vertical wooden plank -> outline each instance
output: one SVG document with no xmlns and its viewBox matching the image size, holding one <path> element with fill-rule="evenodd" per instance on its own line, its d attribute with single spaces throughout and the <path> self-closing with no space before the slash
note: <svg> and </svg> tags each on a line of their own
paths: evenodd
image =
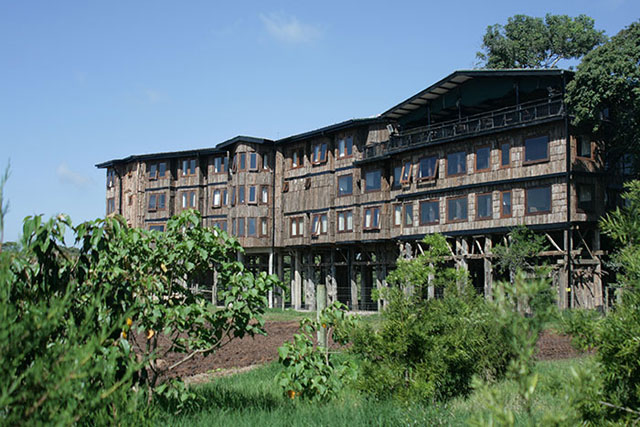
<svg viewBox="0 0 640 427">
<path fill-rule="evenodd" d="M 601 248 L 600 235 L 600 231 L 595 228 L 593 239 L 592 250 L 595 256 L 597 263 L 594 270 L 593 280 L 594 296 L 594 305 L 596 309 L 604 310 L 604 298 L 602 286 L 602 267 L 601 258 L 598 254 Z"/>
<path fill-rule="evenodd" d="M 293 278 L 292 299 L 292 303 L 297 311 L 301 308 L 301 286 L 302 282 L 301 267 L 301 255 L 299 250 L 295 250 L 294 261 L 294 269 Z"/>
<path fill-rule="evenodd" d="M 485 236 L 484 247 L 484 259 L 483 257 L 484 265 L 484 295 L 487 300 L 492 300 L 492 288 L 493 278 L 492 257 L 491 259 L 492 251 L 492 243 L 491 236 Z"/>
<path fill-rule="evenodd" d="M 355 266 L 353 262 L 354 258 L 353 250 L 349 250 L 349 265 L 351 294 L 352 310 L 359 311 L 359 305 L 357 288 L 356 277 L 356 268 L 360 268 Z"/>
</svg>

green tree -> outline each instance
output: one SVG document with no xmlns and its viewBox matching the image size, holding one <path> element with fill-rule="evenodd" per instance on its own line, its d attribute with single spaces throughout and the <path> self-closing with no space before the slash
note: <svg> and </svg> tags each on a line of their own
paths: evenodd
<svg viewBox="0 0 640 427">
<path fill-rule="evenodd" d="M 4 221 L 9 208 L 9 202 L 4 200 L 4 188 L 8 179 L 10 175 L 10 164 L 7 164 L 4 172 L 0 178 L 0 253 L 2 252 L 2 248 L 4 239 Z"/>
<path fill-rule="evenodd" d="M 607 42 L 587 54 L 579 65 L 575 77 L 567 86 L 567 102 L 574 116 L 573 123 L 580 129 L 606 144 L 607 159 L 613 163 L 626 153 L 635 155 L 636 171 L 640 154 L 640 21 L 636 21 L 621 31 Z"/>
<path fill-rule="evenodd" d="M 544 251 L 547 247 L 544 236 L 537 234 L 530 230 L 523 224 L 512 229 L 508 235 L 507 243 L 496 245 L 493 250 L 495 256 L 494 260 L 498 269 L 509 273 L 511 283 L 514 283 L 515 276 L 517 271 L 529 272 L 533 272 L 537 265 L 537 257 L 540 252 Z"/>
<path fill-rule="evenodd" d="M 554 68 L 561 59 L 578 59 L 606 40 L 604 32 L 595 29 L 593 19 L 585 15 L 580 15 L 574 18 L 564 15 L 555 15 L 547 14 L 544 19 L 525 15 L 517 15 L 510 17 L 505 25 L 497 24 L 489 26 L 483 38 L 482 51 L 477 53 L 477 57 L 480 61 L 482 67 L 494 69 L 503 68 Z"/>
</svg>

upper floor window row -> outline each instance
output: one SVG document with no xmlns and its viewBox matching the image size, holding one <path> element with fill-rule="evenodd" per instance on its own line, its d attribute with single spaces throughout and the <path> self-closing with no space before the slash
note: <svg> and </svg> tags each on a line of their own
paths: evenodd
<svg viewBox="0 0 640 427">
<path fill-rule="evenodd" d="M 197 165 L 196 159 L 186 159 L 182 161 L 182 176 L 191 176 L 196 174 L 196 163 Z"/>
</svg>

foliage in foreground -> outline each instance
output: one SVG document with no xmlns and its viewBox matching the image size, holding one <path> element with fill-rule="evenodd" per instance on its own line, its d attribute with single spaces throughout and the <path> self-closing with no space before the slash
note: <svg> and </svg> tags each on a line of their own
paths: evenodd
<svg viewBox="0 0 640 427">
<path fill-rule="evenodd" d="M 389 277 L 389 281 L 397 286 L 388 289 L 382 295 L 389 303 L 382 315 L 382 323 L 377 331 L 366 325 L 356 330 L 351 351 L 362 359 L 361 370 L 358 380 L 359 389 L 380 398 L 394 397 L 404 401 L 426 401 L 445 400 L 458 395 L 466 395 L 471 389 L 471 378 L 476 375 L 486 379 L 500 378 L 505 370 L 510 356 L 502 343 L 502 332 L 494 320 L 494 315 L 487 303 L 467 284 L 466 271 L 445 266 L 444 254 L 448 254 L 445 238 L 439 234 L 425 237 L 426 251 L 415 259 L 399 262 L 399 268 Z M 444 286 L 444 297 L 440 299 L 424 299 L 426 288 L 431 285 Z"/>
<path fill-rule="evenodd" d="M 279 361 L 284 368 L 277 378 L 279 384 L 292 400 L 297 396 L 309 400 L 325 400 L 335 397 L 349 379 L 354 378 L 355 372 L 353 364 L 348 361 L 336 361 L 335 355 L 330 352 L 329 346 L 332 340 L 335 344 L 344 345 L 348 343 L 350 331 L 354 329 L 358 322 L 358 318 L 347 313 L 347 307 L 339 303 L 335 303 L 320 312 L 316 320 L 305 318 L 300 322 L 300 332 L 294 336 L 293 342 L 286 342 L 278 349 Z M 324 344 L 319 340 L 315 342 L 314 337 L 320 334 L 325 334 Z"/>
<path fill-rule="evenodd" d="M 170 220 L 165 233 L 128 228 L 121 218 L 110 218 L 73 226 L 69 218 L 63 215 L 43 223 L 41 216 L 25 220 L 20 252 L 0 254 L 0 352 L 3 362 L 0 366 L 0 419 L 3 424 L 92 422 L 105 423 L 134 422 L 133 417 L 145 418 L 145 408 L 138 403 L 151 400 L 154 392 L 164 398 L 184 403 L 191 393 L 178 382 L 160 384 L 161 376 L 195 355 L 211 353 L 232 338 L 263 332 L 261 315 L 266 304 L 266 293 L 276 279 L 264 275 L 254 276 L 235 260 L 234 251 L 241 249 L 236 241 L 219 231 L 203 228 L 198 214 L 192 211 Z M 213 268 L 219 268 L 226 308 L 217 311 L 206 298 L 192 294 L 186 285 Z M 74 232 L 79 250 L 77 256 L 69 256 L 64 245 L 64 234 L 69 227 Z M 183 360 L 169 366 L 156 362 L 169 351 L 186 353 Z M 158 342 L 160 333 L 168 339 L 169 346 L 161 349 Z"/>
</svg>

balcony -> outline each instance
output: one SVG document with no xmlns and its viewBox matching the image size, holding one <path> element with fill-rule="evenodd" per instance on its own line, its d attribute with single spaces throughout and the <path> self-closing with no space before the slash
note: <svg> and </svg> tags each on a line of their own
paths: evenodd
<svg viewBox="0 0 640 427">
<path fill-rule="evenodd" d="M 365 147 L 364 159 L 370 159 L 379 157 L 414 146 L 427 145 L 448 140 L 498 131 L 533 123 L 547 119 L 562 116 L 565 108 L 561 96 L 543 100 L 539 100 L 465 117 L 461 119 L 439 123 L 429 126 L 414 128 L 398 135 L 392 135 L 388 141 L 383 142 Z"/>
</svg>

